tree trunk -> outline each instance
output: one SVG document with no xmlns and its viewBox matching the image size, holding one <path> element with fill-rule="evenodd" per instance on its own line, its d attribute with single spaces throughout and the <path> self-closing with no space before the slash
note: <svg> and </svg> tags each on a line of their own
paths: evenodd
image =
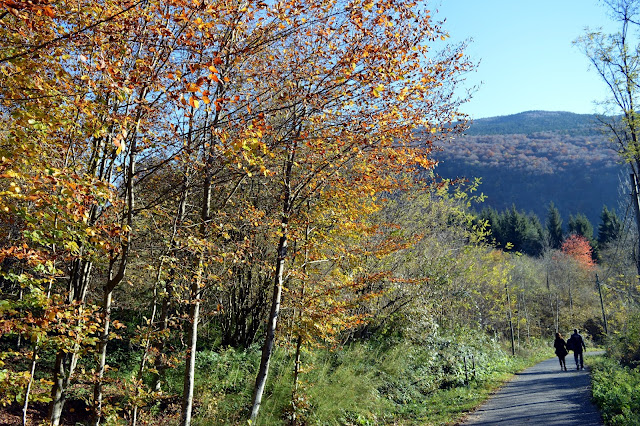
<svg viewBox="0 0 640 426">
<path fill-rule="evenodd" d="M 520 309 L 521 311 L 520 304 L 520 298 L 517 294 L 516 297 L 516 331 L 517 347 L 519 348 L 521 347 L 520 338 Z"/>
<path fill-rule="evenodd" d="M 526 327 L 527 339 L 527 344 L 531 343 L 530 342 L 530 318 L 529 313 L 526 296 L 526 292 L 524 293 L 523 294 L 523 307 L 525 314 Z"/>
<path fill-rule="evenodd" d="M 271 308 L 268 320 L 264 346 L 263 347 L 259 371 L 256 378 L 252 400 L 252 406 L 250 420 L 254 423 L 259 411 L 263 394 L 267 379 L 270 361 L 273 351 L 275 336 L 280 309 L 283 285 L 283 276 L 288 246 L 288 226 L 291 207 L 291 189 L 292 173 L 296 152 L 295 138 L 290 147 L 285 164 L 285 170 L 283 178 L 283 205 L 280 232 L 280 237 L 277 249 L 277 255 Z"/>
<path fill-rule="evenodd" d="M 199 273 L 198 277 L 191 287 L 191 295 L 190 320 L 191 324 L 189 336 L 189 345 L 187 349 L 185 371 L 183 387 L 182 417 L 181 426 L 190 426 L 192 414 L 196 354 L 198 325 L 200 305 L 200 290 L 204 266 L 204 249 L 200 260 L 199 269 Z"/>
<path fill-rule="evenodd" d="M 162 356 L 164 349 L 164 339 L 160 339 L 155 346 L 157 353 L 156 359 L 154 365 L 156 372 L 153 379 L 152 389 L 155 391 L 160 391 L 162 387 L 162 382 L 166 368 L 165 362 L 162 361 Z M 162 301 L 161 313 L 159 321 L 160 325 L 159 331 L 163 332 L 168 329 L 169 323 L 170 299 L 172 290 L 172 286 L 170 280 L 167 280 L 164 291 L 166 291 Z"/>
<path fill-rule="evenodd" d="M 56 358 L 53 376 L 52 399 L 49 410 L 51 425 L 59 425 L 66 398 L 66 393 L 79 358 L 79 345 L 75 344 L 70 356 L 68 371 L 65 374 L 65 365 L 68 355 L 59 348 Z M 93 264 L 92 262 L 80 259 L 76 259 L 73 263 L 71 276 L 68 282 L 68 294 L 67 299 L 69 303 L 80 302 L 80 310 L 85 302 Z M 110 181 L 114 165 L 113 160 L 109 166 L 109 150 L 113 148 L 107 144 L 103 138 L 94 138 L 89 161 L 88 173 L 100 180 Z M 88 225 L 94 225 L 99 217 L 99 207 L 95 205 L 90 208 Z M 70 158 L 71 146 L 69 146 L 69 150 L 65 158 L 65 168 Z"/>
<path fill-rule="evenodd" d="M 39 338 L 34 345 L 31 363 L 29 380 L 27 386 L 25 390 L 23 408 L 22 425 L 25 426 L 27 425 L 27 414 L 29 402 L 30 393 L 36 368 L 37 361 L 37 357 Z"/>
<path fill-rule="evenodd" d="M 640 281 L 640 203 L 638 197 L 639 196 L 638 189 L 638 182 L 635 173 L 632 173 L 630 176 L 632 193 L 632 203 L 634 207 L 637 228 L 639 237 L 638 238 L 638 245 L 636 250 L 634 250 L 636 253 L 635 259 L 636 263 L 636 267 L 638 275 Z"/>
<path fill-rule="evenodd" d="M 608 335 L 608 327 L 603 298 L 600 281 L 599 280 L 598 274 L 596 274 L 596 282 L 598 290 L 601 307 L 602 315 L 603 319 L 603 323 L 605 335 Z"/>
<path fill-rule="evenodd" d="M 101 334 L 100 343 L 99 361 L 97 375 L 98 373 L 97 381 L 94 388 L 94 423 L 96 426 L 100 424 L 102 413 L 102 382 L 106 366 L 106 360 L 107 348 L 110 324 L 110 318 L 112 303 L 112 289 L 105 288 L 103 298 L 103 329 Z"/>
<path fill-rule="evenodd" d="M 281 230 L 283 233 L 279 241 L 278 250 L 278 255 L 276 267 L 271 309 L 267 329 L 265 341 L 263 347 L 259 371 L 256 380 L 252 400 L 251 421 L 255 423 L 260 407 L 262 398 L 268 375 L 269 366 L 273 350 L 275 335 L 280 308 L 281 299 L 283 284 L 283 274 L 288 242 L 286 232 L 286 224 L 283 223 Z"/>
<path fill-rule="evenodd" d="M 189 342 L 186 355 L 185 371 L 183 381 L 183 388 L 181 422 L 181 426 L 190 426 L 192 417 L 195 368 L 196 355 L 197 351 L 197 337 L 200 305 L 201 289 L 203 282 L 205 273 L 204 268 L 205 248 L 202 247 L 198 262 L 197 276 L 194 282 L 191 283 L 190 294 L 190 308 L 189 319 L 190 323 Z M 213 154 L 210 152 L 207 156 L 205 164 L 205 171 L 201 209 L 201 221 L 199 233 L 203 240 L 207 238 L 208 232 L 208 223 L 211 219 L 211 210 L 213 178 Z M 190 147 L 192 134 L 188 133 L 188 143 Z M 216 114 L 215 125 L 218 116 Z"/>
<path fill-rule="evenodd" d="M 136 171 L 137 151 L 137 136 L 140 129 L 141 117 L 139 112 L 134 133 L 129 148 L 125 187 L 126 205 L 124 209 L 122 222 L 126 226 L 125 233 L 126 237 L 121 242 L 121 252 L 110 260 L 108 280 L 104 286 L 103 305 L 103 331 L 101 336 L 98 372 L 98 377 L 94 387 L 94 425 L 98 426 L 101 420 L 102 412 L 102 381 L 105 370 L 112 300 L 113 290 L 123 281 L 126 271 L 131 244 L 131 232 L 133 224 L 133 213 L 135 206 L 134 179 Z M 114 269 L 117 257 L 120 257 L 118 264 L 117 271 Z M 144 99 L 146 88 L 139 99 Z"/>
<path fill-rule="evenodd" d="M 53 426 L 59 426 L 64 404 L 66 398 L 65 375 L 65 367 L 64 362 L 67 354 L 59 349 L 57 354 L 54 369 L 54 385 L 52 388 L 52 402 L 50 408 L 50 421 Z"/>
<path fill-rule="evenodd" d="M 560 330 L 560 303 L 558 300 L 558 293 L 556 293 L 556 314 L 555 321 L 554 321 L 556 324 L 556 332 L 557 334 Z"/>
<path fill-rule="evenodd" d="M 570 282 L 568 287 L 569 293 L 569 302 L 570 316 L 572 323 L 575 321 L 573 307 L 572 290 L 572 286 Z"/>
<path fill-rule="evenodd" d="M 511 308 L 510 297 L 508 289 L 508 286 L 505 282 L 505 288 L 508 310 L 508 319 L 510 330 L 510 337 L 511 343 L 512 353 L 515 357 L 515 347 L 514 330 L 512 318 L 512 312 Z"/>
<path fill-rule="evenodd" d="M 79 347 L 76 343 L 70 355 L 59 348 L 57 355 L 54 368 L 53 379 L 54 384 L 51 391 L 52 399 L 49 411 L 49 417 L 52 425 L 56 426 L 60 424 L 61 417 L 66 399 L 66 391 L 71 381 L 79 357 L 78 353 Z M 83 262 L 78 259 L 68 286 L 68 303 L 76 302 L 80 302 L 80 310 L 85 302 L 92 265 L 90 262 Z M 65 372 L 65 364 L 69 356 L 69 368 Z"/>
<path fill-rule="evenodd" d="M 154 285 L 154 289 L 152 307 L 152 311 L 148 323 L 149 324 L 147 334 L 143 345 L 140 364 L 139 363 L 138 372 L 136 377 L 138 384 L 135 391 L 136 398 L 139 395 L 139 388 L 142 384 L 142 378 L 148 357 L 149 349 L 151 345 L 151 335 L 157 313 L 158 297 L 158 285 L 160 281 L 164 263 L 165 261 L 161 260 L 157 271 Z M 131 414 L 131 426 L 136 426 L 137 422 L 138 412 L 139 407 L 136 403 L 133 407 Z"/>
</svg>

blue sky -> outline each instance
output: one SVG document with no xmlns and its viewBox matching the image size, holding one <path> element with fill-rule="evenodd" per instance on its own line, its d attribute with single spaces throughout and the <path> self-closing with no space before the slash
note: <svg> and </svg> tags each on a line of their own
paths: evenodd
<svg viewBox="0 0 640 426">
<path fill-rule="evenodd" d="M 589 69 L 589 62 L 579 48 L 571 43 L 585 32 L 585 27 L 595 28 L 602 27 L 608 32 L 615 32 L 616 25 L 609 19 L 606 7 L 596 0 L 433 0 L 428 5 L 437 20 L 446 19 L 444 27 L 450 34 L 452 42 L 473 39 L 466 51 L 474 61 L 481 61 L 477 69 L 466 76 L 467 86 L 480 85 L 472 100 L 462 107 L 462 111 L 476 118 L 513 114 L 530 110 L 567 111 L 578 113 L 592 113 L 598 111 L 594 101 L 603 101 L 607 95 L 606 88 L 594 71 Z"/>
</svg>

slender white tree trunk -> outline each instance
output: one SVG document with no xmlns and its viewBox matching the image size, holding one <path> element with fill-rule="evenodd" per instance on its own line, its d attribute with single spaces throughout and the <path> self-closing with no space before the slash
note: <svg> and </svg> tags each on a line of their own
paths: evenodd
<svg viewBox="0 0 640 426">
<path fill-rule="evenodd" d="M 110 318 L 112 303 L 112 292 L 105 288 L 103 303 L 103 329 L 101 334 L 97 382 L 94 388 L 94 407 L 95 413 L 94 424 L 99 425 L 101 420 L 102 412 L 102 399 L 103 397 L 101 384 L 103 379 L 106 366 L 106 360 L 107 348 L 110 325 Z"/>
<path fill-rule="evenodd" d="M 292 174 L 296 151 L 295 141 L 290 148 L 284 167 L 283 194 L 284 196 L 280 232 L 280 237 L 277 249 L 277 257 L 272 298 L 272 303 L 269 318 L 268 318 L 265 342 L 263 346 L 259 371 L 256 378 L 252 400 L 252 406 L 250 418 L 252 422 L 255 422 L 260 408 L 262 398 L 268 375 L 270 361 L 273 351 L 275 336 L 280 309 L 283 285 L 283 275 L 288 246 L 288 226 L 291 207 L 291 190 Z"/>
<path fill-rule="evenodd" d="M 251 421 L 255 423 L 260 407 L 262 398 L 268 375 L 270 361 L 272 356 L 277 324 L 280 308 L 283 284 L 283 273 L 287 247 L 287 243 L 286 226 L 282 228 L 284 234 L 280 239 L 278 250 L 278 258 L 274 283 L 274 289 L 272 299 L 272 303 L 264 346 L 263 347 L 260 366 L 254 389 L 252 401 Z"/>
<path fill-rule="evenodd" d="M 182 415 L 181 426 L 190 426 L 192 417 L 194 387 L 197 339 L 200 304 L 200 288 L 202 279 L 204 264 L 204 251 L 199 265 L 199 276 L 192 285 L 191 290 L 191 295 L 190 320 L 191 324 L 189 336 L 189 342 L 186 357 L 185 373 L 183 389 L 183 396 Z"/>
</svg>

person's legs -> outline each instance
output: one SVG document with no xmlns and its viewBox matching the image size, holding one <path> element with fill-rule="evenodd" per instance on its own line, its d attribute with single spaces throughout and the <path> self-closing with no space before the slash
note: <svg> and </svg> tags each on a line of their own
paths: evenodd
<svg viewBox="0 0 640 426">
<path fill-rule="evenodd" d="M 584 369 L 583 354 L 581 351 L 579 354 L 580 366 L 580 368 Z"/>
<path fill-rule="evenodd" d="M 580 369 L 579 356 L 583 355 L 580 353 L 574 352 L 574 359 L 576 364 L 576 368 L 579 370 Z"/>
</svg>

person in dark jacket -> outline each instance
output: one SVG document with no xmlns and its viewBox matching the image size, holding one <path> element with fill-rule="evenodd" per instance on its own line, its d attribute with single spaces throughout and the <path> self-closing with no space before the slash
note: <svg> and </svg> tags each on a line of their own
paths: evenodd
<svg viewBox="0 0 640 426">
<path fill-rule="evenodd" d="M 567 371 L 566 363 L 565 358 L 568 353 L 566 347 L 566 343 L 561 334 L 556 332 L 556 337 L 554 343 L 555 353 L 558 357 L 561 366 L 561 370 Z"/>
<path fill-rule="evenodd" d="M 583 339 L 581 335 L 579 334 L 577 329 L 574 329 L 574 332 L 570 338 L 567 342 L 567 348 L 573 351 L 577 370 L 584 369 L 583 354 L 583 350 L 587 350 Z"/>
</svg>

